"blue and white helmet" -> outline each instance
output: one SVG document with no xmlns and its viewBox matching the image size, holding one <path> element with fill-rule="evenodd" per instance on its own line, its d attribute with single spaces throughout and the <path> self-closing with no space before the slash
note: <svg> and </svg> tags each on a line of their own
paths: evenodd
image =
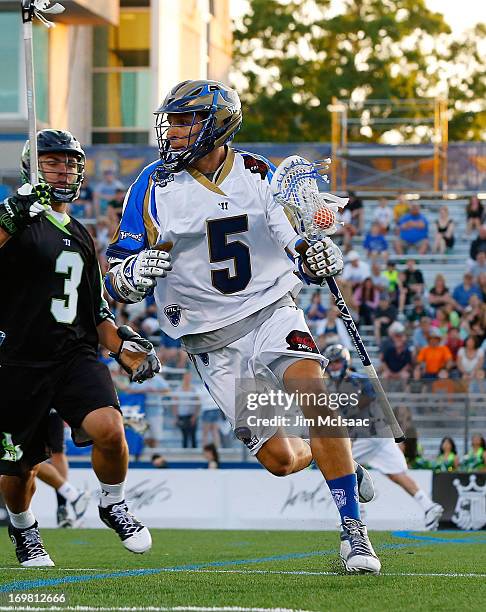
<svg viewBox="0 0 486 612">
<path fill-rule="evenodd" d="M 342 379 L 345 375 L 351 363 L 351 358 L 349 350 L 340 344 L 331 344 L 324 350 L 323 355 L 329 362 L 326 367 L 326 371 L 332 379 Z M 340 363 L 339 369 L 335 364 Z"/>
<path fill-rule="evenodd" d="M 155 111 L 157 140 L 161 161 L 161 170 L 167 173 L 175 173 L 185 169 L 192 163 L 206 155 L 214 149 L 232 140 L 240 128 L 242 121 L 241 103 L 237 92 L 219 81 L 207 80 L 189 80 L 178 84 L 169 93 L 159 108 Z M 193 144 L 181 149 L 173 149 L 170 141 L 167 137 L 167 133 L 171 125 L 168 120 L 168 116 L 176 113 L 193 113 L 191 132 L 195 126 L 203 125 L 196 131 L 197 137 Z M 189 131 L 188 142 L 192 136 Z"/>
</svg>

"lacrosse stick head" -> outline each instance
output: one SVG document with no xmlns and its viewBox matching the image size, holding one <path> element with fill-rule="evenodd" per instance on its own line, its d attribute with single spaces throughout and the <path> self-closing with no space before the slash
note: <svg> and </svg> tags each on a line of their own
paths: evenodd
<svg viewBox="0 0 486 612">
<path fill-rule="evenodd" d="M 22 10 L 23 22 L 26 23 L 33 21 L 34 16 L 38 18 L 45 26 L 49 28 L 55 25 L 51 22 L 43 15 L 56 15 L 64 12 L 65 8 L 60 3 L 54 2 L 54 3 L 49 0 L 22 0 Z"/>
<path fill-rule="evenodd" d="M 325 174 L 332 160 L 328 159 L 311 162 L 300 156 L 291 156 L 282 161 L 275 171 L 271 183 L 271 189 L 276 201 L 284 207 L 291 217 L 297 233 L 310 244 L 320 240 L 324 237 L 334 234 L 337 230 L 336 213 L 347 204 L 348 199 L 338 197 L 328 193 L 319 191 L 319 184 L 328 185 L 328 178 Z"/>
</svg>

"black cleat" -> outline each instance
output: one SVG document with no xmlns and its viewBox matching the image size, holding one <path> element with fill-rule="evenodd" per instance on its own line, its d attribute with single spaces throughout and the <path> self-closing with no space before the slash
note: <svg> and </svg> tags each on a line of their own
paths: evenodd
<svg viewBox="0 0 486 612">
<path fill-rule="evenodd" d="M 8 529 L 9 536 L 16 548 L 16 556 L 21 565 L 25 567 L 52 567 L 54 564 L 44 547 L 40 534 L 37 521 L 31 527 L 22 529 L 15 528 L 13 525 L 9 524 Z"/>
<path fill-rule="evenodd" d="M 117 533 L 125 547 L 130 551 L 136 553 L 143 553 L 147 551 L 151 548 L 152 542 L 151 536 L 149 531 L 134 515 L 130 513 L 124 499 L 120 502 L 106 507 L 99 506 L 99 514 L 102 522 Z"/>
</svg>

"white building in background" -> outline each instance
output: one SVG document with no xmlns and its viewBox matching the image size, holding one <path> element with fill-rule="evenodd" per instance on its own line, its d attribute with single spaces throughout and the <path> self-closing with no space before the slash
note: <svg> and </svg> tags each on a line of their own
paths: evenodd
<svg viewBox="0 0 486 612">
<path fill-rule="evenodd" d="M 227 80 L 231 61 L 232 39 L 229 0 L 61 0 L 66 9 L 64 14 L 56 17 L 56 27 L 49 30 L 38 24 L 34 29 L 35 72 L 39 128 L 52 127 L 71 130 L 83 144 L 154 144 L 153 113 L 168 89 L 178 82 L 186 79 L 207 78 Z M 0 180 L 17 172 L 19 154 L 27 133 L 27 119 L 22 31 L 19 0 L 0 0 L 0 61 L 2 78 L 0 82 Z"/>
</svg>

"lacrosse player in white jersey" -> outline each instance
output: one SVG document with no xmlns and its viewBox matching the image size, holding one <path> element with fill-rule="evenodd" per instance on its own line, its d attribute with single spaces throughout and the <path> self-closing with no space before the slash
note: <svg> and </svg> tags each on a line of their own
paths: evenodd
<svg viewBox="0 0 486 612">
<path fill-rule="evenodd" d="M 370 478 L 354 465 L 347 433 L 338 427 L 327 437 L 315 428 L 310 428 L 310 445 L 300 438 L 283 436 L 279 426 L 239 427 L 237 415 L 236 380 L 252 379 L 289 393 L 325 394 L 322 372 L 325 363 L 309 331 L 302 312 L 292 300 L 302 286 L 301 280 L 321 285 L 327 276 L 339 274 L 343 267 L 342 253 L 329 237 L 307 249 L 303 260 L 294 249 L 298 237 L 280 205 L 275 202 L 269 186 L 274 167 L 265 158 L 233 149 L 228 144 L 241 126 L 242 116 L 238 93 L 220 82 L 203 80 L 182 82 L 172 89 L 155 113 L 160 159 L 144 169 L 130 188 L 125 201 L 121 222 L 107 253 L 112 265 L 104 280 L 107 291 L 117 301 L 135 303 L 154 293 L 161 327 L 169 336 L 180 339 L 210 394 L 227 417 L 237 435 L 268 471 L 280 477 L 302 470 L 314 459 L 326 479 L 341 517 L 341 557 L 347 571 L 379 573 L 381 567 L 359 515 L 359 495 L 365 499 Z M 299 405 L 304 415 L 327 414 L 326 408 L 316 407 L 310 400 Z M 362 479 L 358 491 L 358 476 Z"/>
</svg>

